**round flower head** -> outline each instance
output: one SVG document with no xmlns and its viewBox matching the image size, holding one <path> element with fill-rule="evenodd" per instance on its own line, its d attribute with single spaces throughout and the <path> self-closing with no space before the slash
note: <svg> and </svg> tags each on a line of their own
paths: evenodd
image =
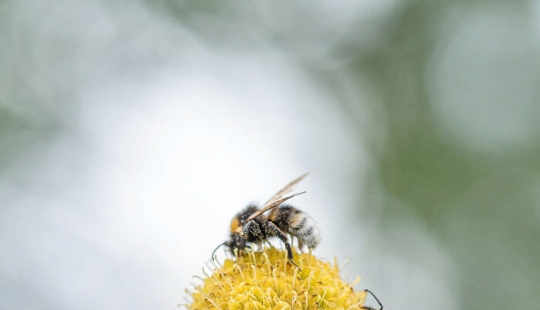
<svg viewBox="0 0 540 310">
<path fill-rule="evenodd" d="M 366 291 L 354 291 L 352 287 L 360 281 L 359 277 L 352 283 L 346 283 L 340 277 L 336 259 L 333 264 L 323 261 L 310 254 L 303 254 L 295 253 L 294 258 L 298 267 L 293 266 L 287 259 L 287 252 L 273 248 L 266 248 L 259 252 L 251 251 L 239 256 L 236 261 L 226 259 L 222 265 L 216 267 L 212 274 L 203 279 L 203 283 L 194 287 L 194 291 L 187 291 L 194 300 L 185 306 L 193 310 L 220 309 L 243 310 L 260 309 L 362 309 L 366 295 Z"/>
</svg>

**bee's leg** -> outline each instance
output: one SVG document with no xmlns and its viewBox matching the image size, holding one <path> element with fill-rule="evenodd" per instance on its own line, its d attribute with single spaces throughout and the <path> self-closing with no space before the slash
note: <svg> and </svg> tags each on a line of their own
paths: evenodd
<svg viewBox="0 0 540 310">
<path fill-rule="evenodd" d="M 301 251 L 303 251 L 304 245 L 304 243 L 302 239 L 298 237 L 297 236 L 298 242 L 298 249 Z"/>
<path fill-rule="evenodd" d="M 379 305 L 380 307 L 380 309 L 377 310 L 382 310 L 383 310 L 383 306 L 381 302 L 370 290 L 367 289 L 364 291 L 372 295 Z M 378 309 L 376 309 L 369 307 L 362 307 L 362 309 L 372 310 L 376 310 Z"/>
<path fill-rule="evenodd" d="M 298 268 L 300 268 L 299 266 L 294 263 L 292 250 L 287 237 L 275 224 L 267 220 L 266 224 L 267 226 L 273 233 L 275 235 L 284 243 L 287 250 L 288 258 L 288 259 L 292 264 Z"/>
</svg>

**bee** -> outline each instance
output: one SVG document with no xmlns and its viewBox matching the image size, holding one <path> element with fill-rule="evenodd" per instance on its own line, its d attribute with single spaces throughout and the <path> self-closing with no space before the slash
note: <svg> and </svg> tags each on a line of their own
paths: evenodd
<svg viewBox="0 0 540 310">
<path fill-rule="evenodd" d="M 298 183 L 306 177 L 308 172 L 292 181 L 279 191 L 265 203 L 260 208 L 255 205 L 249 205 L 235 216 L 230 223 L 230 239 L 224 242 L 217 247 L 212 254 L 213 259 L 215 251 L 221 246 L 225 245 L 233 255 L 246 249 L 252 244 L 256 244 L 260 245 L 264 242 L 268 242 L 268 239 L 275 237 L 279 238 L 284 244 L 286 248 L 289 262 L 298 267 L 293 260 L 293 254 L 289 240 L 289 236 L 292 242 L 296 239 L 300 250 L 306 246 L 309 249 L 314 249 L 320 241 L 319 230 L 315 224 L 314 220 L 306 213 L 290 205 L 282 204 L 286 201 L 305 192 L 290 194 L 294 189 Z"/>
</svg>

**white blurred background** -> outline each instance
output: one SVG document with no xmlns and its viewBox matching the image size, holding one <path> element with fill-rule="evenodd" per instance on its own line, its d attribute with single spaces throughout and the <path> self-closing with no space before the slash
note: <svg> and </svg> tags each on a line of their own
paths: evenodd
<svg viewBox="0 0 540 310">
<path fill-rule="evenodd" d="M 389 309 L 477 309 L 534 308 L 540 301 L 540 223 L 539 72 L 540 5 L 534 1 L 323 1 L 307 2 L 265 1 L 254 3 L 173 1 L 23 0 L 0 2 L 0 309 L 174 309 L 184 301 L 185 289 L 209 259 L 213 248 L 228 237 L 229 220 L 249 202 L 263 202 L 293 178 L 309 170 L 310 176 L 298 186 L 308 192 L 290 202 L 315 217 L 324 239 L 315 254 L 326 259 L 352 260 L 344 270 L 344 278 L 352 281 L 359 274 L 363 279 L 356 289 L 371 288 Z"/>
</svg>

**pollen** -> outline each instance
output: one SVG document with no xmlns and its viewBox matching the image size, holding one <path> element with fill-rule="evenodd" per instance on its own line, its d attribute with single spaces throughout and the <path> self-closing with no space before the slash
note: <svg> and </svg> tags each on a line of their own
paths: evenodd
<svg viewBox="0 0 540 310">
<path fill-rule="evenodd" d="M 299 268 L 288 262 L 286 251 L 270 247 L 258 252 L 253 251 L 245 253 L 234 260 L 226 259 L 222 264 L 216 265 L 211 273 L 207 273 L 200 284 L 187 291 L 192 300 L 184 306 L 191 310 L 215 309 L 248 310 L 255 309 L 259 310 L 270 309 L 325 309 L 342 310 L 362 309 L 366 295 L 365 291 L 355 291 L 352 287 L 360 281 L 359 277 L 351 283 L 344 282 L 340 276 L 340 269 L 335 258 L 333 264 L 317 258 L 309 253 L 300 254 L 295 252 L 294 259 Z"/>
</svg>

